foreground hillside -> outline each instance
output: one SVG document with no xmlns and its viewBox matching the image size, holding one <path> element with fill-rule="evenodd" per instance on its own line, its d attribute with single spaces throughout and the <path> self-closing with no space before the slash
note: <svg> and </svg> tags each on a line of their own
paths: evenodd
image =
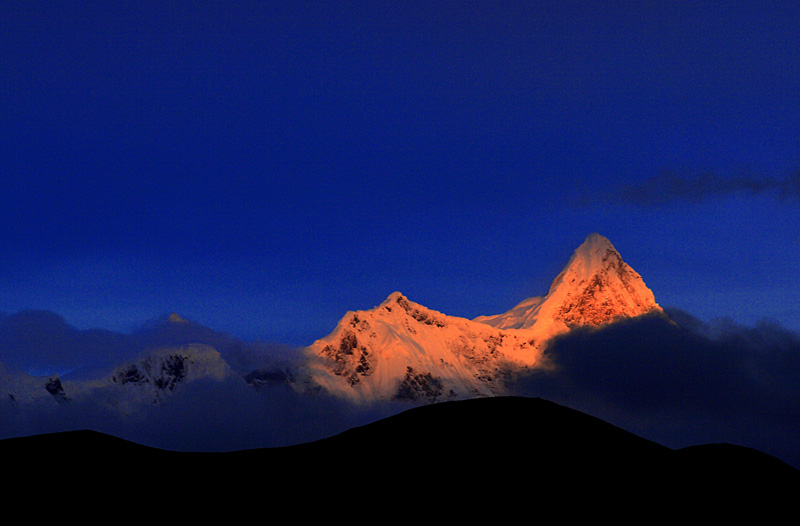
<svg viewBox="0 0 800 526">
<path fill-rule="evenodd" d="M 455 498 L 478 514 L 490 514 L 490 509 L 533 500 L 543 503 L 611 499 L 617 504 L 633 497 L 638 504 L 670 505 L 673 512 L 681 503 L 702 501 L 708 507 L 730 504 L 733 495 L 749 494 L 750 502 L 737 505 L 780 507 L 791 504 L 782 495 L 800 490 L 800 472 L 772 457 L 750 449 L 728 445 L 710 445 L 674 450 L 641 438 L 591 416 L 542 399 L 499 397 L 437 403 L 419 407 L 323 440 L 289 447 L 218 453 L 181 453 L 149 448 L 98 433 L 86 431 L 34 436 L 0 441 L 0 455 L 13 461 L 6 474 L 17 494 L 35 488 L 36 492 L 65 503 L 88 496 L 102 502 L 134 502 L 143 499 L 167 499 L 191 513 L 200 513 L 195 505 L 185 507 L 187 500 L 212 495 L 216 506 L 235 506 L 261 497 L 282 506 L 309 501 L 311 507 L 305 513 L 326 513 L 313 505 L 336 503 L 359 515 L 364 506 L 385 503 L 436 503 Z M 450 500 L 452 515 L 469 516 L 469 510 Z"/>
</svg>

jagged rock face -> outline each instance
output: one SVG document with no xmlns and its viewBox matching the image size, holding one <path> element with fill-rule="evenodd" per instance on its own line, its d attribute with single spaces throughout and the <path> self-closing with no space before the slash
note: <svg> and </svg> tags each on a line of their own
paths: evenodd
<svg viewBox="0 0 800 526">
<path fill-rule="evenodd" d="M 69 398 L 67 397 L 60 379 L 61 378 L 55 377 L 49 378 L 45 384 L 45 388 L 53 397 L 57 402 L 61 403 L 69 401 Z"/>
<path fill-rule="evenodd" d="M 370 353 L 364 345 L 360 345 L 356 334 L 351 331 L 345 331 L 341 337 L 338 346 L 326 345 L 319 355 L 332 361 L 332 372 L 336 375 L 342 377 L 352 386 L 360 382 L 361 378 L 369 376 L 373 371 L 369 361 Z M 358 316 L 354 315 L 353 325 L 358 322 Z M 368 324 L 364 325 L 368 330 Z"/>
<path fill-rule="evenodd" d="M 112 373 L 107 383 L 111 385 L 117 385 L 129 392 L 135 392 L 138 396 L 131 397 L 148 399 L 153 403 L 159 403 L 186 382 L 201 378 L 221 379 L 237 377 L 215 349 L 204 345 L 189 345 L 184 347 L 163 349 L 151 351 L 135 363 L 119 367 Z"/>
<path fill-rule="evenodd" d="M 535 330 L 540 339 L 546 339 L 573 328 L 586 325 L 597 326 L 626 317 L 633 317 L 661 310 L 652 292 L 645 284 L 640 275 L 625 262 L 609 240 L 598 234 L 591 234 L 575 252 L 565 268 L 554 280 L 547 296 L 529 298 L 507 312 L 499 315 L 478 317 L 474 320 L 500 328 L 526 328 Z"/>
<path fill-rule="evenodd" d="M 312 344 L 307 350 L 312 359 L 312 381 L 336 394 L 365 401 L 380 399 L 435 400 L 458 397 L 505 394 L 506 381 L 522 368 L 547 365 L 542 358 L 545 345 L 553 337 L 579 326 L 598 326 L 623 317 L 631 317 L 661 310 L 639 274 L 626 264 L 610 242 L 598 234 L 591 234 L 576 251 L 564 269 L 555 279 L 547 295 L 527 299 L 506 313 L 469 320 L 445 315 L 412 302 L 399 293 L 394 293 L 381 305 L 369 311 L 349 312 L 330 335 Z"/>
<path fill-rule="evenodd" d="M 652 292 L 645 286 L 641 276 L 623 261 L 619 253 L 611 245 L 598 250 L 600 261 L 591 277 L 582 279 L 572 273 L 565 277 L 570 279 L 569 286 L 573 289 L 566 293 L 554 319 L 561 320 L 569 328 L 586 325 L 596 326 L 613 321 L 619 318 L 636 316 L 661 309 L 656 303 Z"/>
<path fill-rule="evenodd" d="M 185 378 L 188 366 L 189 357 L 185 354 L 176 353 L 156 359 L 147 359 L 141 362 L 122 367 L 112 375 L 112 381 L 123 385 L 129 383 L 137 385 L 151 384 L 159 390 L 172 390 Z"/>
<path fill-rule="evenodd" d="M 504 393 L 507 381 L 515 369 L 536 363 L 540 354 L 531 336 L 525 330 L 510 334 L 466 319 L 444 315 L 412 302 L 400 293 L 394 293 L 378 307 L 368 311 L 350 312 L 344 317 L 331 335 L 314 343 L 307 350 L 311 360 L 311 380 L 332 392 L 346 397 L 367 401 L 378 399 L 433 400 L 473 396 L 490 396 Z"/>
<path fill-rule="evenodd" d="M 406 374 L 393 397 L 396 400 L 405 400 L 409 401 L 414 400 L 425 399 L 431 402 L 436 402 L 443 394 L 444 388 L 441 379 L 433 376 L 430 372 L 422 373 L 416 373 L 410 365 L 407 369 Z"/>
</svg>

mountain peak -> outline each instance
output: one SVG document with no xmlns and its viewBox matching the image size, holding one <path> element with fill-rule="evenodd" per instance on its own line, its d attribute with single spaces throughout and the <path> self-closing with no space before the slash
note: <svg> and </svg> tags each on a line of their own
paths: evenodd
<svg viewBox="0 0 800 526">
<path fill-rule="evenodd" d="M 610 240 L 598 233 L 591 233 L 586 238 L 582 244 L 576 249 L 575 253 L 585 257 L 591 257 L 599 254 L 603 254 L 609 250 L 616 250 Z"/>
<path fill-rule="evenodd" d="M 653 293 L 645 284 L 641 276 L 623 260 L 621 256 L 608 239 L 594 232 L 588 236 L 582 245 L 578 247 L 565 268 L 553 282 L 547 297 L 542 303 L 541 312 L 547 312 L 546 318 L 557 326 L 563 325 L 562 329 L 586 325 L 598 326 L 621 318 L 637 316 L 661 309 L 655 301 Z"/>
<path fill-rule="evenodd" d="M 590 233 L 583 243 L 574 251 L 573 255 L 560 275 L 554 281 L 551 287 L 552 291 L 560 282 L 559 278 L 571 268 L 581 275 L 582 279 L 587 279 L 600 270 L 609 256 L 613 257 L 621 262 L 621 257 L 611 242 L 605 237 L 597 233 Z"/>
<path fill-rule="evenodd" d="M 542 298 L 531 298 L 524 300 L 506 313 L 492 316 L 481 316 L 475 320 L 500 328 L 532 328 L 536 326 L 543 336 L 552 336 L 578 326 L 587 325 L 597 326 L 624 317 L 630 317 L 661 310 L 639 274 L 623 261 L 621 255 L 607 238 L 597 233 L 591 233 L 575 251 L 562 271 L 554 280 L 547 295 Z"/>
<path fill-rule="evenodd" d="M 593 232 L 577 249 L 546 295 L 525 300 L 506 313 L 472 320 L 446 315 L 413 302 L 399 292 L 394 292 L 378 306 L 370 310 L 347 312 L 331 334 L 315 342 L 305 350 L 312 359 L 310 381 L 332 393 L 364 401 L 382 399 L 412 400 L 426 398 L 431 401 L 468 396 L 493 396 L 502 393 L 517 367 L 548 367 L 542 353 L 548 340 L 573 328 L 586 325 L 597 326 L 625 317 L 636 316 L 660 309 L 639 275 L 627 265 L 607 238 Z"/>
<path fill-rule="evenodd" d="M 538 362 L 539 355 L 528 333 L 504 334 L 501 330 L 466 319 L 446 315 L 409 300 L 399 292 L 394 292 L 376 308 L 347 312 L 332 333 L 312 343 L 305 351 L 312 358 L 310 371 L 313 382 L 332 393 L 363 401 L 382 399 L 410 400 L 425 399 L 433 401 L 458 397 L 491 396 L 504 392 L 511 362 L 531 366 Z"/>
<path fill-rule="evenodd" d="M 581 247 L 586 246 L 608 246 L 613 247 L 608 239 L 602 235 L 596 232 L 591 232 L 586 238 Z"/>
<path fill-rule="evenodd" d="M 398 300 L 402 301 L 407 299 L 401 292 L 397 291 L 396 291 L 392 293 L 387 297 L 387 298 L 381 305 L 389 304 L 398 302 Z"/>
<path fill-rule="evenodd" d="M 167 318 L 167 322 L 170 323 L 189 323 L 187 319 L 184 318 L 177 313 L 174 312 L 169 314 Z"/>
<path fill-rule="evenodd" d="M 162 330 L 179 327 L 187 327 L 195 325 L 195 324 L 186 318 L 175 312 L 171 312 L 157 316 L 148 320 L 138 327 L 134 329 L 135 333 L 149 332 Z"/>
</svg>

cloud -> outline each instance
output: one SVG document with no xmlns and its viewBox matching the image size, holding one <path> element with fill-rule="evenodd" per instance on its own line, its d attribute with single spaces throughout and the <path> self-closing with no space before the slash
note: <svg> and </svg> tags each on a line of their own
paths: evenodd
<svg viewBox="0 0 800 526">
<path fill-rule="evenodd" d="M 345 400 L 334 398 L 325 394 L 312 395 L 297 393 L 289 385 L 275 385 L 265 391 L 258 391 L 241 381 L 233 379 L 227 381 L 201 380 L 191 383 L 160 405 L 150 406 L 135 418 L 122 418 L 117 414 L 114 426 L 122 430 L 121 435 L 136 442 L 166 449 L 186 451 L 221 451 L 283 446 L 321 439 L 387 415 L 383 407 L 358 407 Z"/>
<path fill-rule="evenodd" d="M 601 202 L 614 202 L 637 206 L 646 206 L 661 205 L 673 202 L 699 203 L 714 199 L 737 195 L 751 196 L 770 195 L 782 201 L 800 199 L 800 168 L 781 178 L 771 177 L 748 173 L 739 174 L 734 176 L 724 176 L 710 172 L 695 176 L 691 176 L 670 171 L 666 171 L 641 183 L 624 186 L 601 196 L 584 196 L 581 200 L 582 205 L 589 205 Z"/>
<path fill-rule="evenodd" d="M 729 321 L 707 324 L 682 311 L 669 310 L 669 319 L 654 316 L 622 321 L 599 330 L 579 329 L 554 340 L 546 351 L 556 370 L 531 372 L 518 380 L 512 394 L 543 397 L 591 414 L 645 437 L 671 447 L 717 442 L 729 442 L 754 447 L 799 467 L 800 419 L 800 335 L 768 321 L 748 328 Z M 256 390 L 239 377 L 223 381 L 199 380 L 186 384 L 159 405 L 143 407 L 137 414 L 122 414 L 100 397 L 80 397 L 61 405 L 48 397 L 26 409 L 14 404 L 0 404 L 3 437 L 90 428 L 162 448 L 222 450 L 285 445 L 319 439 L 408 408 L 393 402 L 360 407 L 324 394 L 298 394 L 288 384 L 277 382 Z M 282 367 L 291 361 L 291 353 L 266 347 L 233 346 L 224 357 L 242 367 Z M 146 341 L 167 339 L 174 344 L 186 335 L 169 325 L 157 338 L 148 331 Z M 39 312 L 31 319 L 51 321 L 48 325 L 22 323 L 23 328 L 47 326 L 64 328 L 63 320 Z M 190 336 L 206 334 L 199 328 L 188 326 Z M 214 339 L 223 338 L 217 333 L 205 335 Z"/>
<path fill-rule="evenodd" d="M 160 404 L 144 405 L 129 413 L 119 411 L 98 393 L 62 404 L 47 399 L 23 406 L 0 402 L 0 421 L 3 425 L 1 438 L 74 430 L 91 429 L 157 448 L 181 451 L 222 451 L 283 446 L 321 439 L 390 415 L 405 408 L 397 405 L 379 404 L 372 406 L 357 406 L 348 401 L 322 394 L 299 394 L 287 385 L 276 385 L 266 390 L 255 390 L 240 379 L 233 378 L 223 381 L 207 379 L 194 381 L 183 386 Z"/>
<path fill-rule="evenodd" d="M 67 324 L 61 316 L 48 311 L 25 311 L 0 318 L 0 385 L 6 378 L 13 384 L 37 384 L 43 396 L 29 402 L 6 399 L 0 400 L 0 438 L 83 429 L 91 429 L 156 447 L 177 450 L 225 450 L 281 446 L 323 438 L 386 416 L 405 408 L 397 404 L 379 404 L 361 407 L 323 393 L 298 393 L 288 383 L 280 381 L 281 372 L 298 377 L 302 356 L 297 348 L 266 342 L 246 342 L 185 320 L 175 323 L 160 319 L 131 334 L 102 331 L 81 331 Z M 120 403 L 116 384 L 102 385 L 111 368 L 130 363 L 141 353 L 154 348 L 180 346 L 191 342 L 211 345 L 217 349 L 227 364 L 240 374 L 223 380 L 208 378 L 183 383 L 159 404 Z M 33 368 L 63 370 L 81 366 L 88 365 L 63 376 L 68 403 L 59 403 L 42 390 L 46 378 L 32 378 L 22 372 Z M 256 370 L 273 379 L 255 387 L 246 382 L 246 375 Z"/>
<path fill-rule="evenodd" d="M 43 375 L 66 372 L 101 359 L 112 359 L 124 355 L 131 347 L 125 335 L 101 330 L 80 331 L 70 325 L 59 315 L 49 311 L 35 310 L 26 310 L 0 318 L 0 362 L 9 367 L 34 374 Z"/>
<path fill-rule="evenodd" d="M 546 351 L 557 367 L 555 373 L 534 373 L 520 380 L 517 386 L 519 394 L 544 397 L 588 412 L 638 434 L 673 447 L 712 442 L 731 442 L 765 451 L 800 468 L 800 455 L 796 447 L 800 438 L 800 336 L 775 324 L 763 323 L 750 329 L 729 322 L 713 326 L 704 324 L 685 313 L 671 310 L 670 317 L 678 323 L 658 317 L 647 317 L 619 323 L 600 330 L 577 330 L 554 341 Z"/>
<path fill-rule="evenodd" d="M 9 368 L 37 376 L 57 375 L 77 378 L 95 374 L 100 370 L 132 361 L 142 352 L 159 347 L 175 347 L 192 343 L 206 344 L 218 350 L 233 369 L 242 374 L 282 361 L 290 362 L 296 354 L 296 347 L 270 342 L 247 342 L 186 320 L 174 323 L 166 316 L 158 317 L 130 334 L 98 329 L 79 330 L 68 324 L 62 316 L 46 310 L 27 310 L 0 317 L 0 363 Z"/>
</svg>

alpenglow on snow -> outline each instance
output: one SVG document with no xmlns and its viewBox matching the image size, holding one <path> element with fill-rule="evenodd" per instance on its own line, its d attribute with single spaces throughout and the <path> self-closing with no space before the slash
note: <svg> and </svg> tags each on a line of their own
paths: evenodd
<svg viewBox="0 0 800 526">
<path fill-rule="evenodd" d="M 548 366 L 543 354 L 546 343 L 555 336 L 580 326 L 600 326 L 621 319 L 662 311 L 639 274 L 626 264 L 608 239 L 596 233 L 589 235 L 574 253 L 564 269 L 555 279 L 546 295 L 526 299 L 505 313 L 468 319 L 446 315 L 412 302 L 399 292 L 393 293 L 382 303 L 371 310 L 348 312 L 330 335 L 315 342 L 306 349 L 310 364 L 312 382 L 339 396 L 366 402 L 384 399 L 425 399 L 429 401 L 504 394 L 513 375 L 522 369 Z"/>
</svg>

